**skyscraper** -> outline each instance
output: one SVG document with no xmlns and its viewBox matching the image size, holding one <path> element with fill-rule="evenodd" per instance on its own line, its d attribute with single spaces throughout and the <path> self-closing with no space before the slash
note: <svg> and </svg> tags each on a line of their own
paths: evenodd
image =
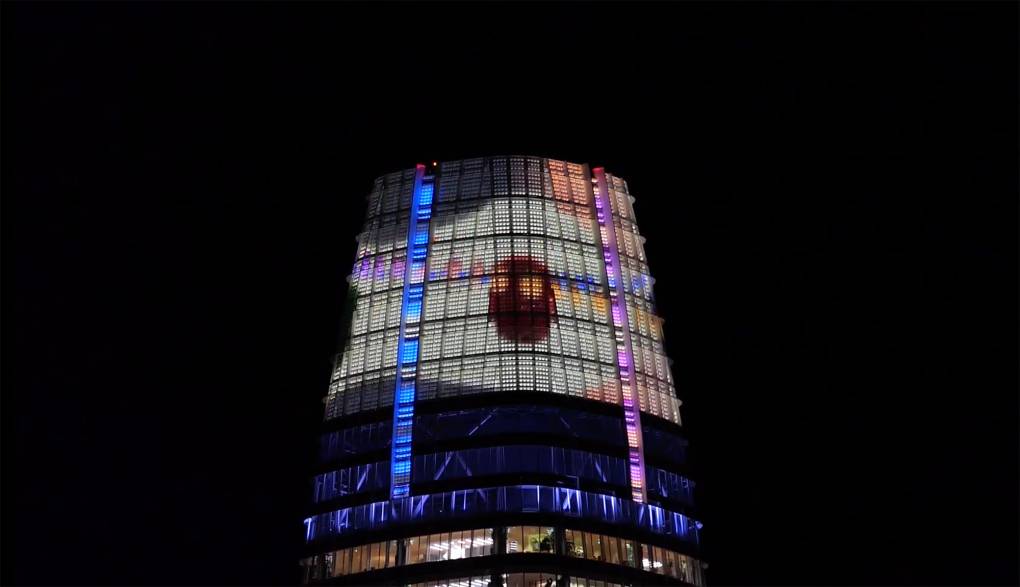
<svg viewBox="0 0 1020 587">
<path fill-rule="evenodd" d="M 305 582 L 337 584 L 568 586 L 704 583 L 692 497 L 693 484 L 684 474 L 687 443 L 680 427 L 680 407 L 662 340 L 662 324 L 653 306 L 652 283 L 626 182 L 598 168 L 543 158 L 511 156 L 432 163 L 378 177 L 368 198 L 368 211 L 350 278 L 348 328 L 329 386 L 312 515 L 305 520 L 308 556 L 301 561 Z"/>
</svg>

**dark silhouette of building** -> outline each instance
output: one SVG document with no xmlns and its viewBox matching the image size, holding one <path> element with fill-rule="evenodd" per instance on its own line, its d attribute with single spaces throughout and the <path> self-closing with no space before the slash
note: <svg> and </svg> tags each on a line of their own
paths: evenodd
<svg viewBox="0 0 1020 587">
<path fill-rule="evenodd" d="M 693 484 L 684 474 L 686 443 L 680 427 L 679 402 L 662 344 L 662 324 L 654 309 L 651 279 L 626 183 L 599 168 L 542 158 L 514 156 L 431 163 L 378 178 L 368 198 L 368 211 L 350 281 L 347 334 L 330 380 L 312 514 L 305 520 L 308 555 L 301 563 L 307 583 L 360 584 L 563 586 L 571 585 L 704 584 L 692 498 Z"/>
</svg>

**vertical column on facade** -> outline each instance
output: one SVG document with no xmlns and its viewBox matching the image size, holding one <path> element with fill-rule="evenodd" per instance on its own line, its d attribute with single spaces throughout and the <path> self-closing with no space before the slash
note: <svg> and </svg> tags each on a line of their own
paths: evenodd
<svg viewBox="0 0 1020 587">
<path fill-rule="evenodd" d="M 507 528 L 504 526 L 496 526 L 493 532 L 493 555 L 498 556 L 497 561 L 501 561 L 493 569 L 490 585 L 493 587 L 501 587 L 503 584 L 503 572 L 502 563 L 507 551 L 506 545 L 507 541 Z"/>
<path fill-rule="evenodd" d="M 428 251 L 430 223 L 434 190 L 434 176 L 425 177 L 425 165 L 417 164 L 416 169 L 410 211 L 403 294 L 397 353 L 397 368 L 394 401 L 391 465 L 391 499 L 406 497 L 409 493 L 412 454 L 414 411 L 419 350 L 419 341 L 424 289 L 425 270 Z"/>
<path fill-rule="evenodd" d="M 646 503 L 646 489 L 644 481 L 644 466 L 643 443 L 638 394 L 634 379 L 632 343 L 630 335 L 628 314 L 621 274 L 619 251 L 609 198 L 609 189 L 604 168 L 598 167 L 592 170 L 595 181 L 594 203 L 607 275 L 611 314 L 617 350 L 617 362 L 621 384 L 622 398 L 628 445 L 629 477 L 633 501 L 641 503 Z"/>
</svg>

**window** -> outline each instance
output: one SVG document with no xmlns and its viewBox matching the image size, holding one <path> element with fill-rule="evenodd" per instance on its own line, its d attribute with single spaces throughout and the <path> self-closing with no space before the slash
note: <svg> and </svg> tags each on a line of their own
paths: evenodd
<svg viewBox="0 0 1020 587">
<path fill-rule="evenodd" d="M 583 545 L 580 539 L 582 533 L 569 529 L 565 529 L 564 531 L 565 550 L 564 554 L 571 557 L 584 558 L 584 550 Z"/>
<path fill-rule="evenodd" d="M 506 553 L 511 554 L 523 552 L 523 545 L 524 541 L 523 536 L 523 527 L 507 527 L 506 549 Z"/>
<path fill-rule="evenodd" d="M 350 573 L 358 573 L 365 570 L 364 557 L 365 546 L 351 548 L 352 557 Z"/>
<path fill-rule="evenodd" d="M 429 543 L 426 559 L 429 562 L 444 560 L 448 560 L 450 552 L 449 534 L 433 534 L 428 537 Z"/>
<path fill-rule="evenodd" d="M 503 575 L 503 584 L 507 587 L 555 587 L 557 584 L 557 575 L 550 573 L 507 573 Z"/>
<path fill-rule="evenodd" d="M 637 552 L 636 551 L 636 544 L 630 540 L 622 540 L 623 552 L 622 551 L 623 557 L 622 563 L 627 566 L 636 567 Z"/>
<path fill-rule="evenodd" d="M 415 537 L 407 539 L 407 551 L 406 564 L 413 564 L 420 563 L 425 561 L 425 551 L 421 545 L 424 539 L 427 546 L 427 537 Z"/>
<path fill-rule="evenodd" d="M 301 560 L 305 571 L 304 582 L 394 567 L 398 564 L 398 550 L 405 549 L 404 565 L 492 555 L 493 549 L 492 528 L 443 533 L 367 544 L 340 550 Z"/>
<path fill-rule="evenodd" d="M 593 560 L 605 560 L 606 558 L 603 549 L 602 537 L 597 534 L 590 534 L 585 532 L 584 541 L 584 550 L 589 552 L 589 557 Z M 616 540 L 614 537 L 612 540 Z"/>
<path fill-rule="evenodd" d="M 484 529 L 477 529 L 472 531 L 472 540 L 468 557 L 472 557 L 485 556 L 494 554 L 494 541 L 492 535 L 492 529 L 486 528 Z M 465 535 L 468 533 L 465 530 Z"/>
<path fill-rule="evenodd" d="M 460 577 L 422 583 L 411 584 L 409 587 L 490 587 L 491 580 L 491 576 L 487 576 Z"/>
<path fill-rule="evenodd" d="M 556 553 L 556 545 L 554 528 L 542 526 L 517 526 L 507 528 L 506 552 L 511 554 L 518 553 Z"/>
</svg>

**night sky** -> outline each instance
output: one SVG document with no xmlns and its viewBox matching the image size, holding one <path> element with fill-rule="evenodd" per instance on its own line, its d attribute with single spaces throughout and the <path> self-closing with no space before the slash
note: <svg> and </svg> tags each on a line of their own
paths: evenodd
<svg viewBox="0 0 1020 587">
<path fill-rule="evenodd" d="M 711 584 L 1017 584 L 1017 7 L 1016 3 L 535 5 L 87 4 L 4 3 L 2 8 L 4 584 L 293 584 L 319 423 L 366 194 L 375 177 L 422 161 L 523 153 L 599 165 L 628 181 L 647 251 L 691 447 Z"/>
</svg>

